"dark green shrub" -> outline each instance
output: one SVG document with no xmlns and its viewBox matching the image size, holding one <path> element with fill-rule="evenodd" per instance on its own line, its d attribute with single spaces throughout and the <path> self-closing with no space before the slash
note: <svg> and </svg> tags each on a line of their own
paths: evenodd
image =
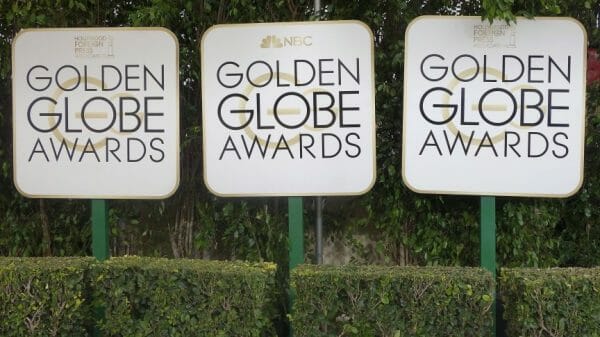
<svg viewBox="0 0 600 337">
<path fill-rule="evenodd" d="M 347 266 L 343 267 L 313 266 L 304 265 L 292 272 L 292 286 L 296 293 L 292 314 L 292 326 L 296 337 L 345 336 L 376 336 L 380 337 L 419 336 L 433 337 L 438 336 L 492 336 L 492 298 L 494 290 L 494 282 L 490 273 L 475 268 L 407 267 Z"/>
<path fill-rule="evenodd" d="M 86 287 L 86 273 L 93 258 L 10 258 L 0 257 L 0 314 L 0 336 L 7 337 L 40 336 L 38 337 L 61 336 L 67 337 L 88 335 L 89 319 L 91 315 L 89 303 L 86 298 L 88 291 Z"/>
<path fill-rule="evenodd" d="M 95 304 L 105 308 L 105 317 L 98 325 L 104 336 L 166 336 L 170 337 L 181 336 L 189 337 L 196 336 L 208 337 L 213 336 L 271 336 L 275 334 L 272 321 L 276 314 L 273 300 L 276 265 L 267 263 L 258 264 L 180 259 L 174 260 L 135 257 L 112 258 L 104 263 L 94 265 L 90 278 L 94 292 Z"/>
<path fill-rule="evenodd" d="M 585 269 L 579 268 L 566 268 L 564 269 L 502 269 L 498 287 L 501 293 L 504 304 L 504 317 L 507 322 L 507 336 L 522 337 L 600 337 L 600 268 Z"/>
</svg>

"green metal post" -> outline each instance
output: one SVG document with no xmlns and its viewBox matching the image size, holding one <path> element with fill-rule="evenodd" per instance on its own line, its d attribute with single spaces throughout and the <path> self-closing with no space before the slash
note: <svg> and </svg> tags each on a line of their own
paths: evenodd
<svg viewBox="0 0 600 337">
<path fill-rule="evenodd" d="M 288 210 L 289 242 L 289 267 L 290 273 L 295 267 L 304 262 L 303 217 L 303 201 L 302 197 L 288 197 Z M 289 292 L 289 311 L 291 314 L 295 295 L 294 291 L 290 287 Z M 293 337 L 293 331 L 290 323 L 289 337 Z"/>
<path fill-rule="evenodd" d="M 481 196 L 480 205 L 480 214 L 481 218 L 480 225 L 480 248 L 481 266 L 492 273 L 494 280 L 496 279 L 496 220 L 495 197 L 491 196 Z M 495 293 L 492 305 L 494 325 L 493 330 L 493 336 L 496 336 L 496 329 L 497 323 L 495 306 L 496 308 L 496 304 Z"/>
<path fill-rule="evenodd" d="M 92 214 L 92 252 L 94 257 L 99 261 L 103 261 L 109 258 L 109 242 L 108 209 L 106 200 L 91 200 Z"/>
<path fill-rule="evenodd" d="M 298 265 L 304 262 L 303 222 L 303 201 L 302 197 L 288 197 L 288 213 L 289 235 L 289 267 L 290 271 Z"/>
<path fill-rule="evenodd" d="M 92 252 L 94 257 L 99 261 L 106 261 L 109 257 L 109 237 L 108 214 L 108 209 L 106 200 L 91 200 L 92 213 Z M 96 320 L 99 321 L 103 319 L 105 310 L 103 307 L 96 307 L 95 312 Z M 93 333 L 93 337 L 101 337 L 102 335 L 96 325 L 94 326 Z"/>
</svg>

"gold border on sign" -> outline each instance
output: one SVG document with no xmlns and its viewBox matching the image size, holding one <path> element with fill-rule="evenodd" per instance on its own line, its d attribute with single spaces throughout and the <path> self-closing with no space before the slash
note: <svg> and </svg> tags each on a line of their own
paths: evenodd
<svg viewBox="0 0 600 337">
<path fill-rule="evenodd" d="M 411 185 L 406 176 L 406 146 L 407 116 L 410 111 L 407 105 L 407 99 L 408 89 L 405 81 L 403 91 L 403 106 L 402 151 L 402 179 L 405 185 L 414 192 L 432 194 L 496 196 L 534 197 L 557 198 L 567 198 L 577 193 L 583 184 L 584 170 L 584 160 L 586 113 L 586 77 L 584 73 L 582 77 L 582 86 L 583 90 L 581 100 L 582 104 L 580 141 L 582 145 L 580 149 L 579 177 L 579 181 L 573 190 L 563 194 L 521 193 L 501 193 L 482 190 L 470 192 L 462 192 L 454 190 L 438 190 L 420 189 Z M 420 16 L 412 20 L 407 27 L 405 33 L 404 78 L 406 81 L 407 73 L 408 50 L 409 46 L 407 38 L 413 25 L 419 21 L 424 20 L 477 20 L 481 21 L 481 17 L 477 16 L 443 16 L 427 15 Z M 584 69 L 587 69 L 587 33 L 583 25 L 577 20 L 571 17 L 534 17 L 533 20 L 538 21 L 563 21 L 573 23 L 581 29 L 582 37 L 582 57 L 581 61 Z M 517 24 L 522 21 L 531 20 L 523 17 L 517 17 Z"/>
<path fill-rule="evenodd" d="M 364 194 L 371 190 L 375 183 L 377 175 L 376 166 L 376 129 L 375 106 L 375 95 L 374 36 L 372 31 L 368 25 L 361 21 L 357 20 L 339 20 L 335 21 L 311 21 L 256 23 L 234 24 L 222 24 L 211 26 L 204 32 L 199 46 L 200 50 L 201 76 L 202 117 L 203 145 L 203 178 L 206 188 L 213 194 L 220 197 L 258 197 L 281 196 L 352 196 Z M 206 82 L 206 67 L 204 63 L 205 38 L 214 30 L 235 27 L 243 28 L 245 27 L 302 26 L 304 25 L 356 25 L 361 27 L 368 33 L 369 37 L 371 60 L 370 65 L 371 79 L 371 100 L 370 104 L 371 112 L 371 123 L 372 127 L 371 132 L 372 169 L 371 180 L 365 189 L 355 192 L 328 193 L 320 192 L 294 193 L 221 193 L 212 188 L 209 184 L 206 167 L 207 160 L 206 123 L 206 105 L 203 93 Z"/>
<path fill-rule="evenodd" d="M 13 132 L 13 183 L 18 192 L 24 196 L 30 198 L 76 199 L 133 199 L 146 200 L 165 199 L 171 196 L 177 191 L 180 181 L 180 109 L 179 52 L 179 43 L 175 33 L 164 27 L 87 27 L 83 28 L 71 27 L 66 28 L 32 28 L 22 29 L 17 33 L 13 39 L 11 48 L 12 54 L 12 62 L 11 66 L 12 72 L 13 118 L 12 124 Z M 15 79 L 16 69 L 15 65 L 16 53 L 15 54 L 16 43 L 21 36 L 28 33 L 45 32 L 108 32 L 131 31 L 155 31 L 165 33 L 171 38 L 175 46 L 175 63 L 174 67 L 175 77 L 175 137 L 175 149 L 176 147 L 175 160 L 176 171 L 175 181 L 170 191 L 166 193 L 158 195 L 141 195 L 137 194 L 127 195 L 95 194 L 80 194 L 76 195 L 64 194 L 30 194 L 21 189 L 17 180 L 17 166 L 15 146 L 16 142 L 15 122 L 16 110 L 15 102 L 16 92 Z"/>
</svg>

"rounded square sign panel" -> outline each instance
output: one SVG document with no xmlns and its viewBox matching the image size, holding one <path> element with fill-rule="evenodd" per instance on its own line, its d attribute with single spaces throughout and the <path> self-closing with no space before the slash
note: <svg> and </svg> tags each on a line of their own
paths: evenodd
<svg viewBox="0 0 600 337">
<path fill-rule="evenodd" d="M 176 191 L 179 181 L 179 108 L 178 41 L 170 31 L 160 28 L 66 28 L 62 29 L 33 29 L 21 31 L 13 40 L 13 97 L 14 183 L 21 193 L 29 197 L 72 198 L 165 198 Z"/>
<path fill-rule="evenodd" d="M 403 131 L 403 179 L 407 186 L 416 192 L 431 193 L 512 196 L 566 197 L 577 192 L 583 180 L 585 117 L 586 61 L 586 32 L 580 23 L 570 18 L 518 18 L 516 23 L 482 21 L 480 17 L 426 17 L 416 18 L 407 28 L 405 40 Z"/>
<path fill-rule="evenodd" d="M 204 177 L 206 185 L 215 194 L 225 196 L 291 196 L 314 195 L 352 195 L 366 193 L 375 181 L 375 133 L 373 35 L 366 25 L 357 21 L 313 22 L 219 25 L 211 27 L 203 36 L 201 46 L 202 80 Z"/>
</svg>

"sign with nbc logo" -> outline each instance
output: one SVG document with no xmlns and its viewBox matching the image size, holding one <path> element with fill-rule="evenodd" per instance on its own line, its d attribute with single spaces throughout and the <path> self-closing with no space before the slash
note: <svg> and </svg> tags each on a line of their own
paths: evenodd
<svg viewBox="0 0 600 337">
<path fill-rule="evenodd" d="M 203 143 L 204 177 L 207 186 L 215 195 L 230 196 L 297 196 L 320 195 L 353 195 L 365 193 L 371 188 L 375 180 L 375 136 L 373 34 L 365 24 L 357 21 L 313 22 L 219 25 L 211 27 L 204 35 L 201 43 Z"/>
</svg>

